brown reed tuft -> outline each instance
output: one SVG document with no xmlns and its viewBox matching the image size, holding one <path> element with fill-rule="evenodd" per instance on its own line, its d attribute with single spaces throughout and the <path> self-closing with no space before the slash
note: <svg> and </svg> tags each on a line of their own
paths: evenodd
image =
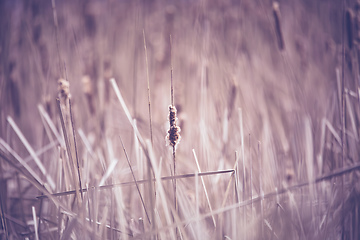
<svg viewBox="0 0 360 240">
<path fill-rule="evenodd" d="M 277 38 L 279 50 L 284 50 L 285 46 L 282 32 L 281 27 L 280 17 L 281 17 L 279 4 L 278 2 L 274 2 L 273 5 L 273 15 L 275 23 L 275 30 Z"/>
<path fill-rule="evenodd" d="M 168 131 L 167 137 L 166 137 L 169 142 L 169 145 L 173 147 L 177 147 L 176 146 L 179 142 L 181 138 L 180 133 L 181 130 L 179 126 L 177 126 L 177 115 L 176 117 L 177 112 L 176 107 L 172 105 L 170 105 L 169 108 L 169 117 L 170 128 Z"/>
<path fill-rule="evenodd" d="M 60 97 L 64 100 L 69 100 L 67 99 L 71 98 L 69 87 L 70 85 L 68 81 L 62 78 L 61 77 L 58 81 L 58 89 Z"/>
</svg>

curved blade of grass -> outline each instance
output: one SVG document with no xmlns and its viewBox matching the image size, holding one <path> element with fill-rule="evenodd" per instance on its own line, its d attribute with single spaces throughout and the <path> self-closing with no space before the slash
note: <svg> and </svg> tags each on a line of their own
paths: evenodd
<svg viewBox="0 0 360 240">
<path fill-rule="evenodd" d="M 212 208 L 208 194 L 204 181 L 203 177 L 201 175 L 200 177 L 201 181 L 205 194 L 210 211 L 212 211 Z M 201 173 L 201 169 L 199 163 L 194 149 L 192 149 L 192 150 L 197 167 L 198 171 L 198 173 L 196 173 L 196 177 L 197 176 Z M 215 228 L 216 228 L 216 222 L 214 216 L 212 216 L 212 220 Z"/>
<path fill-rule="evenodd" d="M 101 190 L 104 189 L 111 189 L 115 187 L 134 186 L 135 182 L 133 181 L 129 181 L 131 182 L 125 182 L 107 185 L 96 187 L 83 188 L 83 192 L 86 192 L 90 190 L 97 189 Z M 184 174 L 180 175 L 172 176 L 161 177 L 160 180 L 163 181 L 170 181 L 175 179 L 179 179 L 195 177 L 195 173 L 190 173 L 192 174 Z M 220 174 L 234 173 L 234 169 L 229 169 L 231 170 L 226 170 L 214 171 L 198 173 L 198 176 L 206 176 Z M 76 190 L 70 190 L 72 191 L 68 191 L 57 193 L 52 194 L 52 196 L 56 196 L 56 197 L 74 194 Z M 144 184 L 148 182 L 150 180 L 144 179 L 146 180 L 137 180 L 137 184 Z M 37 197 L 38 199 L 42 198 L 46 198 L 47 196 L 42 195 Z M 158 180 L 155 178 L 150 181 L 154 182 Z M 360 169 L 360 164 L 359 167 Z"/>
<path fill-rule="evenodd" d="M 137 182 L 136 178 L 132 169 L 131 163 L 130 162 L 125 148 L 122 140 L 120 136 L 119 136 L 122 147 L 128 163 L 132 176 L 134 180 L 134 182 L 136 186 L 137 190 L 139 194 L 140 199 L 144 209 L 145 213 L 150 224 L 151 224 L 151 222 L 145 205 L 142 195 L 140 191 L 139 186 Z"/>
<path fill-rule="evenodd" d="M 53 180 L 49 174 L 47 172 L 44 166 L 29 143 L 16 124 L 10 116 L 8 116 L 7 119 L 9 123 L 21 141 L 27 150 L 31 155 L 42 173 L 46 178 L 52 190 L 56 189 L 55 188 L 55 184 Z"/>
</svg>

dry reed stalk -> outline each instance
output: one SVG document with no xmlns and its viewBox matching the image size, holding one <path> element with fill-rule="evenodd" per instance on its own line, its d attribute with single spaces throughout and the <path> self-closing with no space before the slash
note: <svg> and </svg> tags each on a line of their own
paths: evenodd
<svg viewBox="0 0 360 240">
<path fill-rule="evenodd" d="M 284 40 L 281 27 L 281 23 L 280 19 L 281 15 L 280 14 L 280 10 L 279 3 L 277 2 L 273 2 L 273 14 L 275 25 L 275 29 L 278 45 L 278 47 L 280 51 L 284 50 L 285 46 Z"/>
<path fill-rule="evenodd" d="M 245 200 L 246 196 L 246 187 L 245 183 L 246 177 L 246 173 L 245 156 L 245 152 L 244 139 L 243 122 L 242 111 L 239 107 L 239 111 L 240 127 L 241 145 L 241 152 L 243 168 L 243 179 L 242 177 L 243 183 L 243 200 Z"/>
<path fill-rule="evenodd" d="M 263 203 L 264 195 L 262 181 L 262 166 L 263 166 L 260 147 L 260 142 L 258 142 L 258 148 L 257 155 L 259 166 L 259 190 L 261 214 L 261 238 L 264 238 L 264 226 L 263 222 L 264 218 L 264 210 Z M 252 199 L 251 200 L 252 202 Z"/>
<path fill-rule="evenodd" d="M 231 186 L 233 182 L 235 183 L 235 177 L 236 179 L 235 169 L 233 173 L 232 173 L 230 178 L 224 195 L 224 199 L 223 200 L 220 208 L 224 208 L 229 195 L 230 194 Z M 218 228 L 217 226 L 218 232 L 222 232 L 224 221 L 224 219 L 223 214 L 219 214 L 218 221 Z M 233 215 L 237 215 L 237 209 L 235 209 Z M 236 201 L 236 193 L 235 195 L 235 203 Z M 235 187 L 236 185 L 234 183 L 234 185 Z M 212 217 L 214 217 L 213 214 Z M 232 235 L 235 236 L 235 234 Z M 235 222 L 237 221 L 232 221 Z M 235 229 L 234 227 L 233 230 Z M 238 238 L 233 238 L 236 239 Z"/>
<path fill-rule="evenodd" d="M 122 107 L 127 118 L 133 129 L 140 144 L 143 149 L 146 149 L 145 141 L 143 139 L 135 124 L 135 122 L 132 118 L 130 112 L 127 107 L 120 91 L 116 82 L 114 78 L 111 78 L 110 81 L 117 97 Z"/>
<path fill-rule="evenodd" d="M 148 101 L 148 107 L 149 115 L 150 133 L 151 142 L 153 145 L 153 139 L 152 126 L 151 109 L 151 104 L 150 89 L 150 85 L 148 61 L 147 49 L 146 45 L 146 41 L 145 32 L 143 28 L 143 32 L 144 48 L 145 54 L 146 72 L 147 83 Z"/>
<path fill-rule="evenodd" d="M 132 168 L 130 161 L 122 140 L 120 136 L 119 136 L 122 147 L 127 160 L 127 162 L 131 172 L 133 178 L 138 192 L 139 194 L 140 199 L 142 204 L 147 218 L 150 224 L 151 224 L 150 218 L 146 209 L 146 208 L 142 195 L 140 191 L 140 189 L 135 176 L 133 171 Z"/>
<path fill-rule="evenodd" d="M 12 166 L 17 169 L 18 172 L 22 174 L 26 180 L 43 194 L 42 197 L 49 198 L 53 204 L 57 207 L 62 209 L 63 213 L 70 217 L 74 217 L 76 214 L 74 213 L 59 201 L 55 198 L 52 195 L 51 190 L 48 186 L 48 185 L 41 182 L 42 181 L 38 182 L 35 178 L 35 180 L 31 177 L 28 176 L 27 172 L 26 172 L 21 168 L 16 167 L 13 162 L 1 148 L 0 149 L 0 157 Z M 23 165 L 26 166 L 26 164 Z"/>
<path fill-rule="evenodd" d="M 176 114 L 177 112 L 174 101 L 174 95 L 173 76 L 173 72 L 172 51 L 172 38 L 170 34 L 169 38 L 170 46 L 170 77 L 171 85 L 170 89 L 171 93 L 171 104 L 169 107 L 169 113 L 168 120 L 169 118 L 170 127 L 168 131 L 167 138 L 169 142 L 169 144 L 172 148 L 173 163 L 174 173 L 174 177 L 176 174 L 176 146 L 179 142 L 181 138 L 180 133 L 181 130 L 179 126 L 177 126 L 177 118 Z M 173 183 L 174 187 L 174 203 L 175 211 L 177 212 L 178 211 L 177 200 L 176 185 L 176 181 L 175 179 Z M 177 233 L 178 229 L 176 229 Z"/>
<path fill-rule="evenodd" d="M 9 115 L 7 118 L 7 119 L 9 123 L 21 141 L 27 150 L 31 155 L 42 173 L 46 178 L 47 180 L 47 182 L 53 191 L 55 188 L 55 184 L 53 180 L 46 170 L 40 159 L 37 156 L 30 144 L 22 133 L 21 131 L 13 120 Z"/>
<path fill-rule="evenodd" d="M 39 240 L 39 235 L 37 221 L 36 213 L 35 208 L 33 205 L 32 208 L 33 222 L 34 226 L 35 238 L 37 240 Z"/>
<path fill-rule="evenodd" d="M 249 152 L 250 168 L 250 198 L 252 202 L 253 194 L 253 164 L 251 152 L 251 136 L 249 133 Z M 253 205 L 251 202 L 251 212 L 250 216 L 253 217 Z"/>
<path fill-rule="evenodd" d="M 235 153 L 235 163 L 233 168 L 233 172 L 230 179 L 226 190 L 224 199 L 221 205 L 221 207 L 224 207 L 230 190 L 231 182 L 234 181 L 235 185 L 236 188 L 236 171 L 238 163 L 238 159 L 236 151 Z M 235 202 L 239 202 L 237 200 L 237 194 L 235 194 Z"/>
<path fill-rule="evenodd" d="M 72 176 L 76 189 L 80 191 L 80 196 L 76 195 L 76 198 L 78 202 L 79 207 L 83 199 L 81 174 L 80 173 L 80 166 L 77 147 L 76 138 L 74 117 L 73 117 L 71 100 L 70 87 L 69 81 L 63 79 L 59 79 L 58 82 L 59 99 L 57 99 L 59 113 L 63 132 L 65 141 L 65 144 L 68 156 L 70 167 L 72 174 Z M 65 113 L 65 118 L 63 113 L 63 109 Z M 75 155 L 75 160 L 73 159 L 73 155 Z M 72 135 L 72 138 L 69 136 Z M 66 67 L 65 70 L 66 73 Z"/>
<path fill-rule="evenodd" d="M 87 137 L 84 132 L 80 127 L 78 130 L 78 133 L 85 147 L 89 153 L 91 157 L 95 159 L 96 154 L 93 149 L 91 145 L 90 141 Z"/>
<path fill-rule="evenodd" d="M 83 200 L 82 184 L 81 177 L 80 165 L 79 160 L 77 146 L 76 140 L 75 125 L 75 121 L 73 116 L 72 109 L 71 101 L 69 98 L 69 105 L 70 115 L 72 131 L 74 144 L 74 149 L 75 153 L 76 163 L 78 178 L 80 191 L 81 195 L 81 199 Z"/>
<path fill-rule="evenodd" d="M 236 184 L 237 178 L 236 174 L 238 162 L 237 152 L 235 152 L 235 163 L 233 169 L 233 173 L 232 173 L 228 184 L 226 188 L 225 195 L 220 208 L 224 208 L 226 203 L 226 201 L 229 195 L 231 187 L 231 183 L 234 182 L 235 193 L 234 195 L 235 203 L 239 202 L 238 197 L 237 185 Z M 223 222 L 224 218 L 223 214 L 219 214 L 218 223 L 220 224 L 218 224 L 220 231 L 222 231 L 223 226 Z M 237 214 L 237 209 L 235 209 L 233 215 Z M 236 230 L 234 235 L 233 233 L 233 236 L 237 235 L 236 234 Z M 233 228 L 233 232 L 234 230 L 236 228 Z M 237 221 L 232 221 L 235 222 Z M 217 236 L 220 237 L 222 236 Z"/>
<path fill-rule="evenodd" d="M 55 33 L 56 45 L 58 54 L 59 62 L 59 70 L 61 75 L 63 75 L 64 74 L 62 70 L 62 59 L 60 51 L 60 46 L 58 34 L 58 22 L 57 13 L 56 9 L 55 0 L 51 0 L 52 4 L 53 16 L 55 28 Z"/>
<path fill-rule="evenodd" d="M 242 200 L 245 201 L 246 197 L 246 174 L 245 155 L 244 137 L 243 124 L 242 110 L 243 109 L 239 108 L 239 112 L 240 128 L 241 146 L 241 152 L 243 169 L 242 184 L 243 187 L 242 188 L 243 193 Z M 246 231 L 247 227 L 246 226 L 246 208 L 243 208 L 243 221 L 244 227 L 243 234 L 244 234 L 243 238 L 246 239 L 247 232 Z"/>
<path fill-rule="evenodd" d="M 146 41 L 145 31 L 143 28 L 143 32 L 144 50 L 145 54 L 146 74 L 147 83 L 148 103 L 149 120 L 150 134 L 151 144 L 153 147 L 153 136 L 152 123 L 151 104 L 150 82 L 148 59 Z M 151 206 L 154 210 L 153 196 L 156 196 L 156 192 L 154 192 L 154 190 L 153 186 L 150 186 L 149 191 L 149 196 L 151 200 Z M 147 171 L 148 177 L 150 180 L 152 166 L 151 165 L 149 158 L 148 157 Z M 151 222 L 153 223 L 151 225 L 154 230 L 156 228 L 155 221 L 155 216 L 151 216 L 153 217 Z M 149 184 L 151 185 L 150 181 Z"/>
<path fill-rule="evenodd" d="M 340 167 L 344 167 L 345 165 L 346 151 L 346 142 L 345 144 L 346 138 L 346 113 L 345 86 L 345 33 L 346 15 L 345 10 L 346 4 L 345 0 L 343 0 L 342 3 L 342 10 L 343 14 L 342 25 L 342 38 L 341 42 L 342 46 L 341 72 L 341 128 L 342 132 L 341 137 L 341 160 Z M 341 207 L 342 217 L 342 239 L 346 238 L 345 237 L 345 199 L 346 198 L 342 197 L 342 203 Z M 345 176 L 341 176 L 341 195 L 344 196 L 344 186 Z"/>
<path fill-rule="evenodd" d="M 66 149 L 69 161 L 71 174 L 73 181 L 76 182 L 76 176 L 75 163 L 72 156 L 72 151 L 69 138 L 67 132 L 63 115 L 61 104 L 59 99 L 57 99 L 57 102 L 60 119 L 64 137 Z M 75 184 L 76 192 L 77 190 L 76 196 L 76 200 L 77 198 L 80 204 L 80 197 L 78 196 L 79 186 L 78 184 Z"/>
<path fill-rule="evenodd" d="M 238 164 L 239 160 L 238 153 L 239 152 L 235 151 L 235 163 L 234 167 L 235 173 L 235 187 L 236 195 L 235 193 L 236 201 L 236 202 L 240 202 L 241 201 L 240 199 L 239 178 L 239 162 Z"/>
<path fill-rule="evenodd" d="M 179 126 L 177 126 L 177 120 L 176 113 L 177 111 L 175 106 L 170 105 L 169 108 L 169 115 L 168 117 L 170 125 L 166 139 L 167 139 L 169 144 L 172 148 L 173 163 L 174 171 L 174 177 L 176 174 L 176 146 L 179 142 L 181 138 L 180 134 L 180 130 L 181 130 Z M 174 203 L 175 211 L 179 210 L 178 209 L 177 205 L 176 188 L 176 180 L 174 180 Z"/>
<path fill-rule="evenodd" d="M 101 186 L 103 186 L 107 180 L 111 175 L 115 169 L 115 168 L 119 161 L 117 160 L 119 159 L 113 159 L 109 165 L 106 169 L 106 171 L 102 177 L 98 185 Z"/>
<path fill-rule="evenodd" d="M 205 184 L 204 180 L 202 176 L 200 176 L 201 181 L 205 194 L 210 211 L 211 212 L 213 211 L 210 201 L 209 197 Z M 196 177 L 201 173 L 201 169 L 199 163 L 194 149 L 192 149 L 192 150 L 196 164 L 197 168 Z M 215 228 L 217 227 L 216 222 L 214 216 L 212 216 L 212 220 Z"/>
<path fill-rule="evenodd" d="M 25 168 L 29 173 L 40 185 L 44 186 L 44 183 L 40 177 L 27 163 L 27 162 L 22 159 L 1 137 L 0 139 L 0 149 L 2 149 L 2 148 L 8 152 L 9 154 L 13 156 L 13 158 L 17 160 L 21 166 Z"/>
<path fill-rule="evenodd" d="M 292 190 L 288 190 L 286 193 L 288 194 L 290 204 L 292 204 L 295 209 L 296 213 L 299 223 L 302 236 L 303 239 L 306 239 L 306 236 L 303 224 L 301 220 L 301 218 L 299 208 L 294 196 L 294 194 L 290 191 Z M 286 182 L 283 182 L 284 188 L 289 188 L 286 186 Z M 311 184 L 313 183 L 309 183 L 309 185 Z"/>
<path fill-rule="evenodd" d="M 107 239 L 106 232 L 107 234 L 106 227 L 107 227 L 106 224 L 107 217 L 109 210 L 110 209 L 106 206 L 105 206 L 103 211 L 103 215 L 99 225 L 100 225 L 100 229 L 99 236 L 101 236 L 102 239 Z"/>
<path fill-rule="evenodd" d="M 130 182 L 125 182 L 106 185 L 100 186 L 87 187 L 83 189 L 83 192 L 88 192 L 90 188 L 92 190 L 97 189 L 101 190 L 110 189 L 117 187 L 134 186 L 135 186 L 135 182 L 133 181 L 128 181 Z M 161 177 L 159 181 L 172 181 L 175 179 L 182 179 L 195 177 L 195 173 L 190 173 L 192 174 L 184 174 L 173 176 L 171 176 Z M 232 169 L 228 169 L 230 170 L 223 170 L 213 171 L 198 173 L 198 176 L 209 176 L 214 175 L 231 173 L 235 173 L 236 172 Z M 61 192 L 52 194 L 51 196 L 57 197 L 64 196 L 72 194 L 76 194 L 75 193 L 74 189 L 69 191 Z M 137 180 L 137 184 L 144 184 L 148 183 L 149 179 L 146 179 L 142 180 Z M 47 196 L 41 195 L 42 196 L 37 196 L 38 199 L 45 198 L 47 198 Z M 155 182 L 158 180 L 154 178 L 149 180 Z M 360 164 L 358 167 L 360 168 Z"/>
<path fill-rule="evenodd" d="M 48 125 L 55 136 L 59 144 L 64 148 L 65 146 L 65 144 L 54 124 L 51 119 L 50 116 L 47 111 L 46 112 L 42 105 L 39 104 L 38 107 L 40 113 L 42 117 L 46 121 L 47 125 Z"/>
<path fill-rule="evenodd" d="M 194 181 L 195 179 L 195 209 L 196 215 L 195 213 L 196 218 L 199 218 L 200 211 L 199 208 L 199 197 L 198 176 L 198 172 L 195 172 L 195 176 Z M 198 220 L 196 223 L 196 238 L 199 239 L 200 239 L 200 228 L 199 226 L 200 224 Z"/>
</svg>

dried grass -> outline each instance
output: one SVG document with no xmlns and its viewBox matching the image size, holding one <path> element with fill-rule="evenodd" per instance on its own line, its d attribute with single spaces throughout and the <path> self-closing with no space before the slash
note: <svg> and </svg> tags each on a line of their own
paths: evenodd
<svg viewBox="0 0 360 240">
<path fill-rule="evenodd" d="M 45 4 L 37 0 L 26 3 L 0 3 L 0 64 L 0 220 L 0 239 L 13 239 L 359 239 L 359 136 L 359 85 L 358 80 L 359 4 L 352 1 L 343 6 L 339 3 L 315 1 L 270 2 L 246 0 L 241 2 L 166 3 L 161 0 L 151 2 L 73 1 Z M 169 76 L 171 81 L 169 102 Z"/>
</svg>

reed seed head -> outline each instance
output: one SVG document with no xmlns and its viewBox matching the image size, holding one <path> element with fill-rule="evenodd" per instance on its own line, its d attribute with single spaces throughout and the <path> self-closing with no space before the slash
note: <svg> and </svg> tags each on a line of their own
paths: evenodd
<svg viewBox="0 0 360 240">
<path fill-rule="evenodd" d="M 179 126 L 177 126 L 177 115 L 176 117 L 177 112 L 176 107 L 172 105 L 170 105 L 169 108 L 169 117 L 170 128 L 168 131 L 167 137 L 166 137 L 168 141 L 170 146 L 175 147 L 179 142 L 181 138 L 180 133 L 181 130 Z"/>
<path fill-rule="evenodd" d="M 69 87 L 69 82 L 67 80 L 60 78 L 58 81 L 58 90 L 61 97 L 66 100 L 70 98 L 71 97 Z"/>
</svg>

